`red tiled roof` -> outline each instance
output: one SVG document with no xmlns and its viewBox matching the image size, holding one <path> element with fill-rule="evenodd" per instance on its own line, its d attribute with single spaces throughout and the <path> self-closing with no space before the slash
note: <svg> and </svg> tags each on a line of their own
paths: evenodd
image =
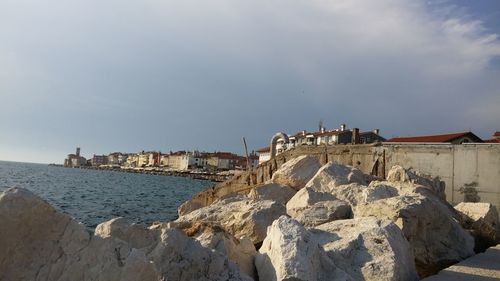
<svg viewBox="0 0 500 281">
<path fill-rule="evenodd" d="M 493 136 L 496 137 L 500 137 L 500 131 L 496 131 Z"/>
<path fill-rule="evenodd" d="M 485 143 L 500 143 L 500 138 L 495 138 L 493 139 L 485 140 Z"/>
<path fill-rule="evenodd" d="M 261 148 L 256 150 L 256 152 L 261 153 L 263 153 L 270 152 L 270 148 L 268 145 L 267 147 Z"/>
<path fill-rule="evenodd" d="M 412 137 L 398 137 L 387 140 L 387 142 L 434 142 L 438 143 L 443 142 L 448 142 L 471 133 L 472 132 L 464 132 L 460 133 L 447 134 L 439 135 L 418 136 Z"/>
</svg>

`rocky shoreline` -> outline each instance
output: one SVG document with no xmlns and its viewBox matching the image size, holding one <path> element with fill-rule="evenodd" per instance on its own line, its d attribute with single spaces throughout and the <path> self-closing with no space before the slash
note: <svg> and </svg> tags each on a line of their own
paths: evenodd
<svg viewBox="0 0 500 281">
<path fill-rule="evenodd" d="M 88 233 L 83 225 L 64 214 L 58 212 L 46 202 L 25 189 L 13 187 L 0 195 L 0 280 L 261 280 L 416 280 L 435 274 L 440 270 L 469 257 L 499 242 L 499 219 L 495 207 L 486 203 L 462 203 L 454 207 L 445 202 L 444 191 L 438 180 L 398 166 L 392 167 L 385 179 L 364 174 L 358 169 L 332 162 L 322 165 L 318 156 L 298 156 L 283 164 L 266 183 L 250 186 L 246 194 L 231 193 L 206 206 L 188 202 L 179 208 L 179 218 L 171 222 L 159 222 L 147 227 L 129 223 L 121 217 L 99 224 L 93 233 Z"/>
<path fill-rule="evenodd" d="M 58 167 L 71 168 L 84 169 L 91 170 L 112 171 L 130 173 L 148 174 L 151 175 L 166 176 L 187 177 L 198 180 L 205 180 L 215 182 L 223 182 L 231 178 L 234 174 L 226 172 L 227 173 L 212 173 L 206 172 L 184 171 L 178 171 L 166 170 L 159 168 L 132 168 L 110 167 L 78 166 L 80 167 L 65 167 L 61 165 L 49 165 L 50 166 L 54 166 Z"/>
</svg>

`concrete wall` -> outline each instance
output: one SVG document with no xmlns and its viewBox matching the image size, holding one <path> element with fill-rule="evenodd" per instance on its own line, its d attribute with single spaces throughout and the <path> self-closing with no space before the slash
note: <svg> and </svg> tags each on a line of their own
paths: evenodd
<svg viewBox="0 0 500 281">
<path fill-rule="evenodd" d="M 454 204 L 465 201 L 476 201 L 492 203 L 500 208 L 500 144 L 464 144 L 460 145 L 438 144 L 384 144 L 382 148 L 386 151 L 386 167 L 390 167 L 397 164 L 407 168 L 412 168 L 426 174 L 433 176 L 438 176 L 441 180 L 445 182 L 445 188 L 447 200 Z"/>
</svg>

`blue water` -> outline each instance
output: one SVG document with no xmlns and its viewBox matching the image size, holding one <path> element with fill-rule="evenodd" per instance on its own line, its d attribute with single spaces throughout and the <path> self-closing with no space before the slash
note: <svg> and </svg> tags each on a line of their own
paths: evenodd
<svg viewBox="0 0 500 281">
<path fill-rule="evenodd" d="M 187 178 L 126 173 L 121 172 L 78 169 L 48 166 L 44 164 L 34 164 L 0 161 L 0 193 L 10 187 L 23 187 L 30 190 L 44 199 L 57 209 L 73 217 L 90 228 L 94 228 L 99 223 L 119 216 L 127 218 L 131 222 L 147 224 L 157 221 L 167 221 L 174 220 L 177 216 L 177 207 L 196 193 L 212 185 L 212 182 Z"/>
</svg>

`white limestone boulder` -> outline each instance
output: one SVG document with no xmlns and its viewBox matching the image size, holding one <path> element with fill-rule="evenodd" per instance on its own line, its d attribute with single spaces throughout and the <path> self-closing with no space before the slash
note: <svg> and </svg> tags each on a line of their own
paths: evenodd
<svg viewBox="0 0 500 281">
<path fill-rule="evenodd" d="M 454 215 L 450 209 L 438 199 L 432 196 L 428 197 L 419 194 L 399 196 L 379 200 L 366 204 L 360 204 L 354 209 L 354 218 L 372 216 L 382 219 L 389 219 L 395 222 L 401 229 L 404 235 L 409 242 L 414 253 L 416 266 L 420 277 L 424 277 L 433 274 L 455 262 L 465 259 L 473 254 L 474 242 L 472 236 L 460 226 L 458 222 L 454 219 Z"/>
<path fill-rule="evenodd" d="M 383 199 L 394 197 L 400 195 L 397 188 L 396 188 L 391 184 L 387 182 L 379 181 L 372 181 L 367 188 L 363 189 L 362 192 L 363 199 L 363 203 L 368 203 Z"/>
<path fill-rule="evenodd" d="M 351 208 L 348 203 L 337 199 L 330 193 L 326 192 L 319 192 L 315 191 L 310 188 L 303 188 L 296 193 L 288 202 L 286 206 L 287 214 L 298 221 L 302 224 L 309 227 L 317 225 L 334 220 L 343 219 L 351 218 Z"/>
<path fill-rule="evenodd" d="M 224 230 L 233 235 L 238 239 L 245 237 L 250 239 L 254 244 L 258 244 L 264 240 L 267 228 L 277 218 L 286 213 L 285 205 L 269 200 L 254 200 L 244 197 L 235 197 L 215 202 L 211 205 L 194 211 L 178 218 L 175 222 L 180 223 L 208 222 L 218 224 L 222 226 Z"/>
<path fill-rule="evenodd" d="M 201 245 L 206 248 L 212 249 L 227 256 L 229 260 L 235 263 L 242 272 L 255 279 L 256 277 L 256 272 L 254 264 L 254 260 L 257 252 L 252 241 L 246 238 L 238 239 L 228 233 L 220 226 L 208 223 L 199 223 L 199 222 L 191 225 L 187 228 L 182 229 L 184 233 L 200 242 Z"/>
<path fill-rule="evenodd" d="M 119 217 L 102 223 L 96 226 L 95 230 L 94 235 L 99 236 L 103 238 L 110 237 L 114 237 L 122 240 L 127 242 L 131 247 L 138 249 L 143 249 L 147 252 L 150 247 L 158 242 L 159 236 L 159 231 L 149 229 L 144 226 L 136 224 L 130 224 L 125 218 Z"/>
<path fill-rule="evenodd" d="M 399 185 L 402 192 L 406 189 L 410 189 L 409 192 L 413 192 L 418 191 L 419 194 L 428 190 L 439 198 L 444 201 L 446 200 L 445 189 L 439 178 L 427 176 L 422 174 L 417 171 L 414 171 L 410 169 L 406 169 L 398 165 L 394 165 L 389 171 L 386 181 L 394 183 L 406 183 L 410 185 Z M 412 187 L 415 190 L 411 190 Z"/>
<path fill-rule="evenodd" d="M 274 183 L 268 183 L 261 185 L 259 185 L 252 189 L 248 196 L 253 199 L 262 200 L 271 200 L 285 205 L 291 198 L 295 195 L 296 191 L 287 185 L 283 185 Z"/>
<path fill-rule="evenodd" d="M 474 236 L 476 244 L 475 251 L 479 252 L 483 251 L 487 248 L 500 243 L 499 230 L 500 225 L 499 220 L 499 215 L 495 206 L 489 203 L 481 203 L 464 202 L 457 204 L 454 208 L 460 213 L 460 221 L 463 227 L 468 230 Z"/>
<path fill-rule="evenodd" d="M 406 281 L 419 280 L 415 267 L 413 255 L 409 244 L 398 227 L 391 220 L 380 220 L 373 217 L 361 218 L 335 221 L 323 224 L 311 229 L 310 230 L 331 259 L 333 260 L 335 264 L 343 269 L 356 280 L 380 280 L 395 281 L 402 280 Z"/>
<path fill-rule="evenodd" d="M 125 271 L 133 268 L 144 273 L 144 280 L 159 280 L 159 276 L 150 262 L 132 253 L 131 249 L 126 242 L 112 238 L 103 238 L 89 235 L 84 226 L 76 222 L 66 215 L 59 213 L 47 203 L 26 189 L 13 188 L 6 191 L 0 195 L 0 280 L 83 280 L 121 280 Z"/>
<path fill-rule="evenodd" d="M 282 165 L 279 169 L 275 171 L 272 177 L 272 182 L 279 184 L 286 185 L 291 187 L 296 190 L 301 189 L 316 173 L 321 166 L 319 157 L 312 155 L 303 155 L 292 159 Z"/>
<path fill-rule="evenodd" d="M 358 169 L 353 167 L 339 164 L 334 162 L 330 162 L 322 166 L 306 185 L 306 187 L 310 187 L 318 191 L 324 191 L 326 192 L 334 190 L 337 186 L 348 185 L 354 183 L 361 185 L 367 185 L 364 174 Z"/>
<path fill-rule="evenodd" d="M 146 257 L 155 264 L 158 271 L 165 280 L 170 280 L 187 281 L 196 280 L 200 281 L 205 280 L 244 280 L 249 281 L 253 279 L 240 271 L 236 264 L 232 263 L 223 253 L 205 248 L 197 241 L 185 235 L 181 230 L 174 228 L 162 228 L 159 242 L 156 246 Z"/>
<path fill-rule="evenodd" d="M 152 234 L 158 234 L 157 241 L 152 247 L 133 248 L 131 244 L 140 247 L 148 243 L 134 236 L 145 229 L 137 230 L 135 226 L 131 226 L 119 219 L 104 224 L 99 227 L 98 235 L 90 235 L 83 225 L 76 222 L 66 215 L 59 213 L 47 203 L 27 190 L 16 188 L 8 190 L 0 195 L 0 280 L 67 280 L 84 281 L 91 280 L 124 281 L 140 280 L 149 281 L 172 280 L 252 280 L 223 254 L 201 246 L 199 242 L 187 236 L 180 231 L 166 227 L 152 230 Z"/>
<path fill-rule="evenodd" d="M 320 281 L 325 280 L 349 280 L 347 275 L 343 271 L 339 270 L 327 256 L 313 235 L 308 231 L 297 221 L 286 216 L 280 216 L 268 229 L 267 236 L 263 243 L 255 262 L 258 273 L 259 280 L 273 281 L 290 280 L 303 281 L 316 280 Z"/>
</svg>

